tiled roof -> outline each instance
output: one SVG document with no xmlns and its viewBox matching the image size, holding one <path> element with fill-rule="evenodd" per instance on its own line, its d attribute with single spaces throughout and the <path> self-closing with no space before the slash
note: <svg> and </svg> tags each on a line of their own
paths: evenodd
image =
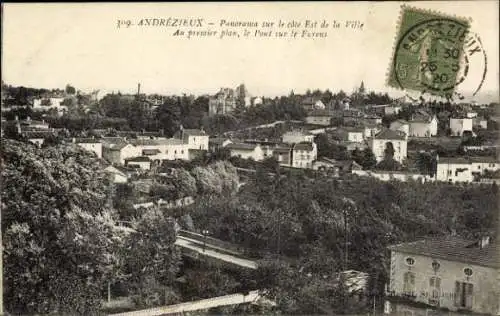
<svg viewBox="0 0 500 316">
<path fill-rule="evenodd" d="M 54 134 L 54 133 L 50 131 L 27 131 L 22 133 L 26 138 L 31 139 L 38 139 L 43 138 L 43 139 L 47 137 L 55 135 Z"/>
<path fill-rule="evenodd" d="M 470 160 L 464 157 L 439 157 L 438 164 L 470 164 L 471 162 Z"/>
<path fill-rule="evenodd" d="M 471 162 L 480 163 L 499 163 L 499 161 L 493 157 L 484 157 L 478 156 L 480 157 L 471 157 L 469 158 Z"/>
<path fill-rule="evenodd" d="M 226 148 L 230 149 L 241 150 L 247 150 L 251 151 L 255 149 L 257 146 L 256 144 L 240 143 L 231 143 L 226 146 Z"/>
<path fill-rule="evenodd" d="M 291 149 L 291 147 L 287 146 L 280 145 L 280 146 L 273 149 L 274 152 L 276 152 L 289 153 Z"/>
<path fill-rule="evenodd" d="M 145 156 L 140 156 L 138 157 L 134 157 L 125 159 L 125 161 L 130 162 L 149 162 L 151 161 L 149 157 Z"/>
<path fill-rule="evenodd" d="M 406 139 L 404 134 L 398 131 L 390 130 L 391 129 L 386 129 L 376 135 L 375 138 L 376 139 L 381 139 L 400 140 L 404 140 Z"/>
<path fill-rule="evenodd" d="M 95 138 L 75 138 L 75 143 L 100 143 L 100 140 Z"/>
<path fill-rule="evenodd" d="M 183 129 L 184 133 L 190 136 L 208 136 L 204 130 L 196 129 Z"/>
<path fill-rule="evenodd" d="M 225 141 L 230 140 L 229 138 L 219 137 L 215 137 L 213 138 L 209 138 L 209 143 L 211 144 L 222 145 Z"/>
<path fill-rule="evenodd" d="M 332 117 L 334 115 L 331 111 L 327 110 L 313 110 L 306 115 L 310 117 L 313 116 L 330 117 Z"/>
<path fill-rule="evenodd" d="M 498 256 L 500 249 L 500 245 L 493 242 L 483 248 L 479 248 L 476 241 L 467 240 L 459 237 L 450 236 L 431 238 L 413 242 L 399 244 L 387 247 L 394 251 L 425 256 L 434 258 L 471 264 L 495 268 L 500 268 L 500 262 Z"/>
<path fill-rule="evenodd" d="M 303 142 L 295 144 L 293 150 L 298 150 L 311 151 L 313 150 L 313 146 L 312 143 L 308 142 Z"/>
</svg>

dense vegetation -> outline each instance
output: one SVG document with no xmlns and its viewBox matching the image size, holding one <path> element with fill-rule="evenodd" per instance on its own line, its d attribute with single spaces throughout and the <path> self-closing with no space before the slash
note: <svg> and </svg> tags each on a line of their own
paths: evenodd
<svg viewBox="0 0 500 316">
<path fill-rule="evenodd" d="M 127 294 L 133 298 L 139 306 L 144 306 L 174 302 L 175 295 L 169 296 L 164 294 L 170 290 L 179 265 L 179 254 L 173 244 L 175 240 L 174 221 L 158 212 L 148 212 L 133 221 L 131 230 L 116 225 L 117 213 L 111 206 L 109 182 L 102 170 L 102 165 L 91 154 L 72 146 L 56 146 L 42 149 L 12 140 L 2 140 L 1 148 L 2 168 L 2 236 L 4 251 L 4 299 L 6 311 L 17 314 L 44 314 L 48 313 L 89 315 L 97 313 L 100 307 L 103 291 L 107 284 L 120 281 L 127 284 Z"/>
<path fill-rule="evenodd" d="M 304 313 L 317 313 L 306 301 L 299 302 L 307 288 L 308 294 L 328 301 L 328 290 L 322 294 L 318 292 L 324 276 L 331 277 L 333 272 L 348 268 L 368 272 L 372 276 L 371 293 L 375 296 L 380 295 L 387 279 L 388 245 L 430 236 L 457 234 L 473 239 L 481 233 L 493 233 L 498 221 L 497 203 L 498 195 L 496 186 L 455 186 L 437 183 L 423 185 L 416 182 L 383 182 L 370 178 L 349 177 L 338 181 L 326 178 L 311 179 L 286 175 L 279 177 L 267 177 L 264 172 L 258 172 L 255 178 L 244 186 L 236 198 L 211 200 L 192 214 L 195 226 L 208 230 L 216 236 L 245 246 L 251 255 L 264 258 L 262 270 L 268 281 L 262 282 L 262 286 L 275 287 L 271 297 L 278 300 L 283 312 Z M 348 261 L 344 263 L 345 245 L 346 238 L 348 243 Z M 280 301 L 285 296 L 289 302 Z M 310 272 L 311 277 L 303 279 Z"/>
</svg>

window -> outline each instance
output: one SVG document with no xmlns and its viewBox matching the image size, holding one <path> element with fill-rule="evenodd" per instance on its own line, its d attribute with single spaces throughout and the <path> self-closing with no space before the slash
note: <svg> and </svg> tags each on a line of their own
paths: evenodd
<svg viewBox="0 0 500 316">
<path fill-rule="evenodd" d="M 464 270 L 464 274 L 469 277 L 473 274 L 473 272 L 471 268 L 465 268 Z"/>
<path fill-rule="evenodd" d="M 415 296 L 415 275 L 413 272 L 409 272 L 409 271 L 404 273 L 404 278 L 403 293 L 404 295 Z"/>
<path fill-rule="evenodd" d="M 438 271 L 440 267 L 440 263 L 436 261 L 433 261 L 432 263 L 432 267 L 435 272 L 437 272 Z"/>
<path fill-rule="evenodd" d="M 177 154 L 177 150 L 176 151 L 175 149 L 174 154 Z"/>
<path fill-rule="evenodd" d="M 452 170 L 448 170 L 448 176 L 451 176 L 452 174 Z"/>
<path fill-rule="evenodd" d="M 429 287 L 430 293 L 429 300 L 429 304 L 434 305 L 438 305 L 441 291 L 441 279 L 438 277 L 432 276 L 429 280 Z"/>
<path fill-rule="evenodd" d="M 455 305 L 461 308 L 465 308 L 468 309 L 472 308 L 473 298 L 473 284 L 469 283 L 462 282 L 456 281 L 455 284 Z"/>
<path fill-rule="evenodd" d="M 406 264 L 410 266 L 413 266 L 415 262 L 414 258 L 409 257 L 405 259 Z"/>
</svg>

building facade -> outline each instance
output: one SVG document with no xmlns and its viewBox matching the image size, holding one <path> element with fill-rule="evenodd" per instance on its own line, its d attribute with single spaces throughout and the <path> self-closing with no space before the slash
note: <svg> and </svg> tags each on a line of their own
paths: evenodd
<svg viewBox="0 0 500 316">
<path fill-rule="evenodd" d="M 500 250 L 499 244 L 491 244 L 488 236 L 478 240 L 468 240 L 451 236 L 433 238 L 390 246 L 391 255 L 390 264 L 389 283 L 387 287 L 389 302 L 386 313 L 396 315 L 429 315 L 420 313 L 418 308 L 412 308 L 417 302 L 424 306 L 421 311 L 444 309 L 450 311 L 499 315 L 500 311 L 500 263 L 497 256 Z"/>
<path fill-rule="evenodd" d="M 385 157 L 385 151 L 387 147 L 391 145 L 394 150 L 394 154 L 393 159 L 397 162 L 402 163 L 406 160 L 407 156 L 407 143 L 406 136 L 404 133 L 387 129 L 379 133 L 369 140 L 369 146 L 374 154 L 377 161 L 378 162 L 382 161 Z"/>
<path fill-rule="evenodd" d="M 450 118 L 450 127 L 451 135 L 454 136 L 462 136 L 464 132 L 472 132 L 473 130 L 473 119 L 471 118 Z"/>
</svg>

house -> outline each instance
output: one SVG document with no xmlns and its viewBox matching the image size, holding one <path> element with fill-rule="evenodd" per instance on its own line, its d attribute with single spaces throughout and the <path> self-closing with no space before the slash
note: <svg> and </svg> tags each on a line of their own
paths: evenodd
<svg viewBox="0 0 500 316">
<path fill-rule="evenodd" d="M 365 115 L 363 121 L 369 124 L 382 124 L 382 118 L 379 116 L 375 114 L 371 114 L 373 115 Z"/>
<path fill-rule="evenodd" d="M 94 138 L 73 138 L 72 141 L 74 143 L 85 150 L 91 152 L 95 153 L 95 154 L 98 158 L 102 158 L 102 151 L 103 145 L 98 139 Z"/>
<path fill-rule="evenodd" d="M 436 181 L 443 181 L 452 183 L 461 182 L 473 182 L 472 165 L 469 159 L 463 158 L 445 158 L 437 157 L 437 164 Z"/>
<path fill-rule="evenodd" d="M 326 110 L 316 110 L 308 113 L 305 119 L 305 123 L 313 125 L 329 126 L 331 123 L 332 116 L 330 112 Z"/>
<path fill-rule="evenodd" d="M 130 167 L 134 167 L 138 168 L 142 170 L 150 170 L 152 165 L 152 163 L 151 159 L 147 156 L 137 156 L 139 157 L 126 158 L 125 161 L 125 166 Z"/>
<path fill-rule="evenodd" d="M 24 131 L 20 134 L 31 143 L 36 145 L 36 146 L 40 148 L 44 143 L 46 138 L 54 136 L 54 133 L 50 131 Z"/>
<path fill-rule="evenodd" d="M 37 111 L 44 110 L 55 109 L 59 112 L 63 112 L 67 110 L 66 106 L 62 105 L 64 98 L 60 97 L 50 97 L 46 98 L 37 98 L 33 99 L 33 110 Z"/>
<path fill-rule="evenodd" d="M 213 152 L 226 146 L 229 144 L 233 143 L 232 142 L 229 138 L 219 137 L 215 137 L 213 138 L 209 138 L 209 150 Z"/>
<path fill-rule="evenodd" d="M 467 111 L 466 116 L 468 118 L 475 118 L 479 115 L 477 114 L 479 113 L 471 111 Z"/>
<path fill-rule="evenodd" d="M 324 103 L 319 99 L 321 98 L 310 97 L 306 97 L 302 100 L 302 104 L 303 108 L 307 111 L 318 110 L 324 110 L 326 107 Z"/>
<path fill-rule="evenodd" d="M 125 159 L 139 156 L 142 154 L 140 149 L 129 143 L 118 142 L 120 143 L 103 143 L 102 152 L 102 157 L 110 163 L 114 164 L 123 165 L 125 164 Z"/>
<path fill-rule="evenodd" d="M 471 118 L 463 117 L 459 118 L 455 118 L 451 117 L 450 120 L 450 124 L 451 136 L 462 136 L 464 132 L 471 132 L 472 134 L 473 128 L 473 119 Z"/>
<path fill-rule="evenodd" d="M 306 131 L 307 132 L 299 131 L 290 131 L 288 132 L 287 132 L 282 135 L 282 139 L 283 143 L 290 144 L 298 143 L 303 142 L 313 142 L 314 140 L 315 135 L 312 134 Z"/>
<path fill-rule="evenodd" d="M 394 150 L 394 154 L 393 159 L 402 164 L 407 157 L 407 142 L 406 135 L 403 133 L 398 131 L 394 131 L 390 129 L 385 129 L 376 135 L 368 141 L 369 146 L 374 154 L 377 161 L 378 162 L 382 161 L 385 157 L 385 149 L 391 146 Z"/>
<path fill-rule="evenodd" d="M 225 146 L 230 152 L 230 157 L 239 157 L 243 159 L 252 159 L 256 161 L 261 161 L 264 159 L 264 155 L 262 147 L 258 144 L 240 143 L 232 143 Z"/>
<path fill-rule="evenodd" d="M 493 157 L 483 157 L 479 156 L 481 157 L 470 157 L 469 159 L 471 163 L 471 167 L 472 173 L 477 173 L 484 174 L 487 170 L 491 172 L 494 172 L 500 169 L 500 162 L 496 159 Z"/>
<path fill-rule="evenodd" d="M 481 117 L 477 117 L 473 118 L 473 127 L 478 127 L 483 129 L 487 129 L 488 125 L 488 121 L 485 118 Z"/>
<path fill-rule="evenodd" d="M 189 160 L 189 144 L 185 143 L 184 141 L 177 138 L 170 138 L 168 139 L 138 139 L 130 141 L 140 152 L 139 156 L 148 156 L 152 161 L 175 160 L 179 159 L 182 160 Z"/>
<path fill-rule="evenodd" d="M 384 107 L 384 115 L 388 116 L 391 115 L 397 115 L 402 110 L 402 106 L 398 105 L 389 105 Z"/>
<path fill-rule="evenodd" d="M 255 97 L 251 99 L 251 103 L 253 106 L 262 105 L 263 103 L 263 99 L 260 97 Z"/>
<path fill-rule="evenodd" d="M 297 143 L 293 146 L 292 153 L 292 167 L 301 168 L 313 168 L 313 163 L 317 158 L 317 145 L 313 142 L 300 142 L 302 143 Z"/>
<path fill-rule="evenodd" d="M 209 150 L 209 136 L 203 129 L 185 129 L 181 126 L 179 131 L 173 137 L 180 139 L 186 144 L 188 149 Z"/>
<path fill-rule="evenodd" d="M 287 166 L 291 166 L 292 162 L 292 148 L 290 145 L 286 144 L 281 144 L 280 146 L 274 147 L 272 153 L 272 157 L 276 159 L 280 165 Z"/>
<path fill-rule="evenodd" d="M 339 137 L 341 141 L 346 142 L 362 143 L 365 138 L 365 129 L 363 128 L 349 127 L 344 127 L 338 129 L 334 131 L 334 135 L 335 133 L 337 137 Z"/>
<path fill-rule="evenodd" d="M 384 127 L 380 124 L 370 124 L 365 122 L 363 125 L 364 131 L 364 138 L 367 139 L 371 137 L 373 137 L 380 132 L 383 128 Z"/>
<path fill-rule="evenodd" d="M 409 123 L 405 120 L 400 119 L 395 121 L 390 124 L 390 129 L 395 131 L 399 131 L 404 133 L 408 136 L 410 134 L 409 131 Z"/>
<path fill-rule="evenodd" d="M 423 110 L 417 110 L 412 116 L 411 120 L 409 122 L 409 132 L 408 136 L 413 137 L 431 137 L 437 135 L 438 125 L 438 121 L 436 116 L 429 114 Z"/>
<path fill-rule="evenodd" d="M 29 116 L 24 120 L 19 120 L 17 116 L 16 115 L 15 120 L 18 125 L 18 129 L 25 130 L 48 130 L 50 127 L 48 123 L 43 120 L 42 121 L 36 120 L 32 120 Z"/>
<path fill-rule="evenodd" d="M 499 277 L 500 261 L 498 257 L 500 250 L 500 245 L 486 235 L 477 240 L 469 240 L 454 236 L 443 236 L 430 238 L 389 246 L 390 254 L 390 268 L 385 307 L 385 313 L 391 315 L 459 315 L 452 312 L 500 315 L 500 281 Z"/>
</svg>

